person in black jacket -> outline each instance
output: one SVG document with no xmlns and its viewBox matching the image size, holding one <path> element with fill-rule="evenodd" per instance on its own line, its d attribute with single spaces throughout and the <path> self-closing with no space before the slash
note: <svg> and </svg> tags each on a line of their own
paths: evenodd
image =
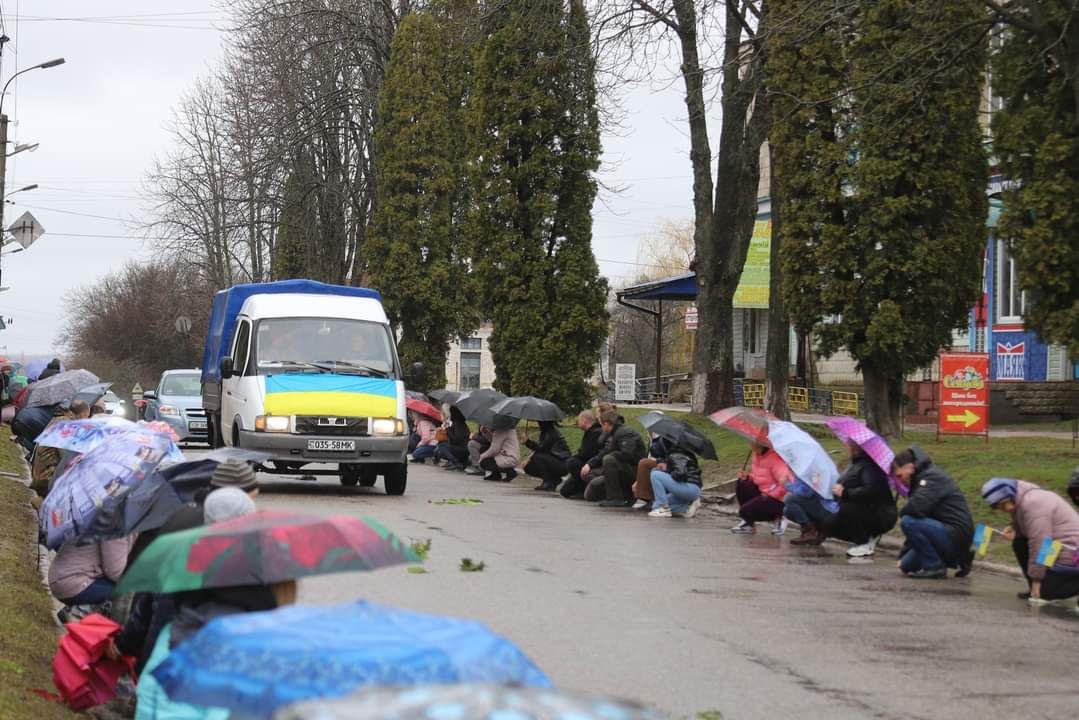
<svg viewBox="0 0 1079 720">
<path fill-rule="evenodd" d="M 54 358 L 39 375 L 38 380 L 43 380 L 61 373 L 61 363 L 58 358 Z"/>
<path fill-rule="evenodd" d="M 823 536 L 839 538 L 855 544 L 846 553 L 851 557 L 866 557 L 874 554 L 876 545 L 882 535 L 895 526 L 898 517 L 895 500 L 890 487 L 886 473 L 854 443 L 848 445 L 851 463 L 832 489 L 839 502 L 839 510 L 826 519 L 821 530 Z"/>
<path fill-rule="evenodd" d="M 534 489 L 538 491 L 555 491 L 566 473 L 567 461 L 571 455 L 567 442 L 554 421 L 539 421 L 540 436 L 538 441 L 526 440 L 525 445 L 533 452 L 524 468 L 525 473 L 531 476 L 541 478 L 542 482 Z"/>
<path fill-rule="evenodd" d="M 563 497 L 570 499 L 576 499 L 583 498 L 584 491 L 588 484 L 588 478 L 582 478 L 581 472 L 583 467 L 600 452 L 603 430 L 593 411 L 585 410 L 578 415 L 577 426 L 584 432 L 579 450 L 566 460 L 566 468 L 569 478 L 563 483 L 560 491 Z"/>
<path fill-rule="evenodd" d="M 652 509 L 647 515 L 656 518 L 681 517 L 693 517 L 700 506 L 700 495 L 702 480 L 701 471 L 696 456 L 689 450 L 676 446 L 669 449 L 665 459 L 651 471 L 651 481 L 654 498 Z"/>
<path fill-rule="evenodd" d="M 469 455 L 468 444 L 470 440 L 470 431 L 466 419 L 461 411 L 455 406 L 450 406 L 449 412 L 450 420 L 446 428 L 447 440 L 438 444 L 435 453 L 436 458 L 446 461 L 446 468 L 450 470 L 463 471 L 469 463 Z"/>
<path fill-rule="evenodd" d="M 632 486 L 639 461 L 644 458 L 647 452 L 640 433 L 626 425 L 623 418 L 614 410 L 609 410 L 601 415 L 600 419 L 607 439 L 604 449 L 581 470 L 582 478 L 587 476 L 597 468 L 602 468 L 606 499 L 599 503 L 601 507 L 629 507 L 633 505 Z"/>
<path fill-rule="evenodd" d="M 907 539 L 900 554 L 899 566 L 903 573 L 914 578 L 946 578 L 948 567 L 958 568 L 957 576 L 962 577 L 970 572 L 973 560 L 972 546 L 974 530 L 974 524 L 966 498 L 955 481 L 932 461 L 926 452 L 918 446 L 913 446 L 895 455 L 892 472 L 901 484 L 910 488 L 910 495 L 900 513 L 900 526 Z"/>
</svg>

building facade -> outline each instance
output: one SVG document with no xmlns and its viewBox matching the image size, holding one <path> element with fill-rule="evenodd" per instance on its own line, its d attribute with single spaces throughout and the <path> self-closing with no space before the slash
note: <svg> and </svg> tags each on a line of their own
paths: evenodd
<svg viewBox="0 0 1079 720">
<path fill-rule="evenodd" d="M 473 334 L 466 338 L 461 338 L 451 343 L 447 356 L 445 371 L 446 375 L 446 389 L 461 391 L 491 387 L 495 380 L 495 365 L 490 350 L 489 342 L 492 331 L 492 323 L 486 322 Z"/>
</svg>

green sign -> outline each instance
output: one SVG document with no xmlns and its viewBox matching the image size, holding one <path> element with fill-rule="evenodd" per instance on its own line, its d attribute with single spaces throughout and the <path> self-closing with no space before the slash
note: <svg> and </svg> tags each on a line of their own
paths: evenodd
<svg viewBox="0 0 1079 720">
<path fill-rule="evenodd" d="M 734 308 L 768 308 L 769 304 L 771 220 L 757 220 L 755 224 L 744 267 L 734 298 Z"/>
</svg>

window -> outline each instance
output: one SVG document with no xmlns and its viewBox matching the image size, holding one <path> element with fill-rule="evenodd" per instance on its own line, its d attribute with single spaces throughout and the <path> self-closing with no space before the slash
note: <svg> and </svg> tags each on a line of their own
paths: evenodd
<svg viewBox="0 0 1079 720">
<path fill-rule="evenodd" d="M 191 373 L 192 374 L 171 374 L 164 377 L 160 389 L 159 394 L 169 396 L 199 396 L 201 393 L 201 388 L 200 375 Z M 239 367 L 235 368 L 239 371 Z"/>
<path fill-rule="evenodd" d="M 480 387 L 481 367 L 481 353 L 475 352 L 462 352 L 460 356 L 460 368 L 459 385 L 458 389 L 461 391 L 478 389 Z"/>
<path fill-rule="evenodd" d="M 233 367 L 236 374 L 242 376 L 246 374 L 246 368 L 249 348 L 250 332 L 250 323 L 247 321 L 242 321 L 237 329 L 236 338 L 233 351 Z"/>
<path fill-rule="evenodd" d="M 482 339 L 477 337 L 470 337 L 460 339 L 460 346 L 462 350 L 477 351 L 482 349 Z"/>
<path fill-rule="evenodd" d="M 309 364 L 334 371 L 394 378 L 396 366 L 390 333 L 385 325 L 373 322 L 338 318 L 299 318 L 269 318 L 259 321 L 256 332 L 257 369 L 259 374 L 270 374 L 300 370 L 310 370 Z"/>
<path fill-rule="evenodd" d="M 1019 289 L 1016 263 L 1009 250 L 1007 242 L 1002 239 L 997 239 L 996 270 L 996 321 L 1004 323 L 1021 323 L 1025 308 L 1025 293 Z"/>
<path fill-rule="evenodd" d="M 758 336 L 760 328 L 760 315 L 761 311 L 756 309 L 749 309 L 745 311 L 745 320 L 743 340 L 744 351 L 750 354 L 754 354 L 758 353 Z"/>
</svg>

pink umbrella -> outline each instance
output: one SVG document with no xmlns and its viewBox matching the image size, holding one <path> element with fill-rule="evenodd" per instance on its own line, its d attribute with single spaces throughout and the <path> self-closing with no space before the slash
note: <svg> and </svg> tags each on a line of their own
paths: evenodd
<svg viewBox="0 0 1079 720">
<path fill-rule="evenodd" d="M 825 422 L 839 440 L 846 444 L 853 443 L 859 446 L 862 450 L 888 477 L 892 489 L 905 497 L 909 494 L 909 489 L 902 485 L 891 473 L 892 466 L 895 454 L 885 439 L 867 427 L 862 421 L 849 417 L 829 417 Z"/>
</svg>

